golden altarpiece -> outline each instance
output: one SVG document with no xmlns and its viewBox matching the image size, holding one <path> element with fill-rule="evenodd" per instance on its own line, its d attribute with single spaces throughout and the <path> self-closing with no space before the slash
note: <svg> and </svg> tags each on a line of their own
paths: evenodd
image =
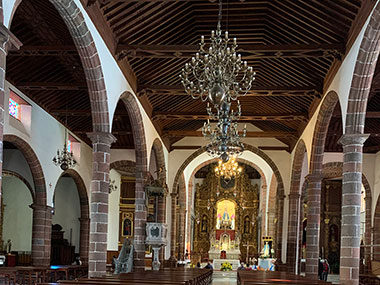
<svg viewBox="0 0 380 285">
<path fill-rule="evenodd" d="M 249 256 L 254 256 L 258 254 L 258 230 L 257 219 L 259 203 L 259 184 L 252 185 L 249 177 L 244 168 L 240 176 L 229 181 L 224 181 L 223 178 L 216 177 L 214 170 L 214 165 L 211 165 L 205 179 L 201 185 L 196 184 L 195 201 L 195 212 L 196 220 L 194 232 L 194 240 L 193 244 L 194 252 L 210 259 L 218 259 L 222 258 L 231 259 L 246 259 L 248 249 Z"/>
</svg>

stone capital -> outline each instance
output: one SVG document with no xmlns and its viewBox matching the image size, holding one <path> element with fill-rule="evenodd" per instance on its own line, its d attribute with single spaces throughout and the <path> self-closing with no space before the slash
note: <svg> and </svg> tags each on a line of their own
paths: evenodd
<svg viewBox="0 0 380 285">
<path fill-rule="evenodd" d="M 19 50 L 22 45 L 21 41 L 18 40 L 14 34 L 10 32 L 8 28 L 3 24 L 0 24 L 0 46 L 2 46 L 5 50 L 5 52 L 8 52 L 10 50 Z"/>
<path fill-rule="evenodd" d="M 101 143 L 109 145 L 109 146 L 116 141 L 116 139 L 111 133 L 105 132 L 90 132 L 92 133 L 87 133 L 88 138 L 89 137 L 93 144 Z"/>
<path fill-rule="evenodd" d="M 79 223 L 89 223 L 90 222 L 90 218 L 79 218 L 77 219 L 81 222 Z"/>
<path fill-rule="evenodd" d="M 312 173 L 310 174 L 309 174 L 305 176 L 305 180 L 309 183 L 318 182 L 322 181 L 322 174 L 318 173 Z"/>
<path fill-rule="evenodd" d="M 339 139 L 338 143 L 339 143 L 344 146 L 351 145 L 363 145 L 370 135 L 371 134 L 345 134 Z"/>
<path fill-rule="evenodd" d="M 48 211 L 52 211 L 54 209 L 50 206 L 41 204 L 34 204 L 34 203 L 28 206 L 34 210 Z"/>
</svg>

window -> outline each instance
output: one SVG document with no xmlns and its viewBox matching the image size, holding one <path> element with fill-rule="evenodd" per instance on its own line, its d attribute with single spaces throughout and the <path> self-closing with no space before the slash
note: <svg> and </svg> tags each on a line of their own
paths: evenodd
<svg viewBox="0 0 380 285">
<path fill-rule="evenodd" d="M 9 98 L 9 114 L 13 117 L 19 120 L 21 119 L 21 117 L 20 104 L 16 102 L 16 101 L 11 98 Z"/>
<path fill-rule="evenodd" d="M 71 142 L 70 137 L 67 142 L 67 150 L 70 154 L 72 151 L 72 140 Z"/>
</svg>

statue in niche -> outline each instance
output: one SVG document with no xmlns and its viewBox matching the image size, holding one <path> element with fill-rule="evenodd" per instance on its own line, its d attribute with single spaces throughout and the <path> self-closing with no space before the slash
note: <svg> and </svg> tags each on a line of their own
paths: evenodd
<svg viewBox="0 0 380 285">
<path fill-rule="evenodd" d="M 203 215 L 202 219 L 201 230 L 203 232 L 208 232 L 208 224 L 206 215 Z"/>
<path fill-rule="evenodd" d="M 248 216 L 246 216 L 244 220 L 244 233 L 249 233 L 250 231 L 250 221 Z"/>
<path fill-rule="evenodd" d="M 132 234 L 132 221 L 128 218 L 126 218 L 123 222 L 123 236 L 131 236 Z"/>
</svg>

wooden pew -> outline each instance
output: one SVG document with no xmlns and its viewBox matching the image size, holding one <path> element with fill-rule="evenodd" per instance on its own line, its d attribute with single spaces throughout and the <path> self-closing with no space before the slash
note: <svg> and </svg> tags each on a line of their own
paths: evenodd
<svg viewBox="0 0 380 285">
<path fill-rule="evenodd" d="M 276 284 L 294 284 L 292 285 L 301 284 L 313 285 L 326 284 L 331 284 L 330 282 L 326 282 L 318 280 L 313 280 L 297 275 L 291 274 L 284 272 L 273 272 L 251 271 L 247 271 L 241 270 L 243 271 L 238 271 L 238 284 L 243 285 L 253 285 Z"/>
</svg>

